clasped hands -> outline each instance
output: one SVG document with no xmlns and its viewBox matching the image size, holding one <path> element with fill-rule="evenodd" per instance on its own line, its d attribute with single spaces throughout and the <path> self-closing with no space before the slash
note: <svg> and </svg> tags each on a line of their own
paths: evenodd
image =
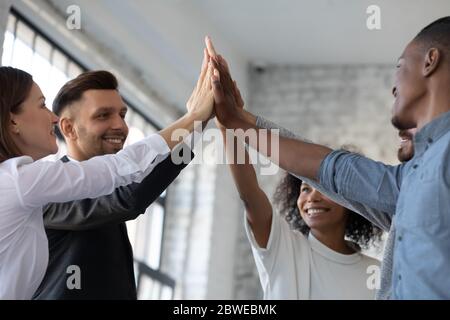
<svg viewBox="0 0 450 320">
<path fill-rule="evenodd" d="M 236 83 L 231 76 L 227 62 L 222 56 L 217 54 L 210 38 L 206 36 L 205 40 L 206 46 L 204 50 L 204 55 L 200 74 L 196 85 L 187 103 L 187 109 L 195 118 L 204 122 L 209 120 L 215 116 L 216 118 L 216 125 L 220 128 L 228 128 L 233 126 L 233 121 L 239 118 L 243 109 L 244 103 Z"/>
</svg>

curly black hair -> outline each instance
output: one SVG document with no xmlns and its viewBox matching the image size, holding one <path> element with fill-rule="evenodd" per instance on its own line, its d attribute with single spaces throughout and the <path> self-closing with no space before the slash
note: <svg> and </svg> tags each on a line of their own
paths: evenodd
<svg viewBox="0 0 450 320">
<path fill-rule="evenodd" d="M 308 235 L 310 229 L 301 216 L 297 205 L 297 201 L 300 194 L 300 188 L 302 181 L 288 173 L 282 178 L 277 187 L 274 196 L 274 203 L 277 207 L 280 213 L 286 220 L 290 224 L 293 229 L 300 231 L 303 235 Z M 377 227 L 360 215 L 348 209 L 347 208 L 348 216 L 345 232 L 345 236 L 351 241 L 361 248 L 367 249 L 371 245 L 377 245 L 380 241 L 383 233 L 381 229 Z"/>
</svg>

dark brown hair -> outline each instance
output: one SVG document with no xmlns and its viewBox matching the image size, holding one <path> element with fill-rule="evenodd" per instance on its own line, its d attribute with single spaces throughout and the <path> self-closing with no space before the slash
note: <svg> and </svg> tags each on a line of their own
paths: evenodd
<svg viewBox="0 0 450 320">
<path fill-rule="evenodd" d="M 118 82 L 115 76 L 110 72 L 102 70 L 94 71 L 85 72 L 73 79 L 67 82 L 58 92 L 53 102 L 53 111 L 56 115 L 61 116 L 63 110 L 70 106 L 72 103 L 81 99 L 84 92 L 90 90 L 118 90 Z"/>
<path fill-rule="evenodd" d="M 22 105 L 30 93 L 33 83 L 32 76 L 26 72 L 12 67 L 0 67 L 0 163 L 8 159 L 22 155 L 19 149 L 12 139 L 12 138 L 9 128 L 11 120 L 10 113 L 19 114 L 22 110 Z"/>
</svg>

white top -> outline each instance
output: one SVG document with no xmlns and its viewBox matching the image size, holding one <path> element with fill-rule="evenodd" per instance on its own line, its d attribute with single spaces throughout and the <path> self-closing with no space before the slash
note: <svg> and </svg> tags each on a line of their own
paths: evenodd
<svg viewBox="0 0 450 320">
<path fill-rule="evenodd" d="M 30 299 L 42 280 L 45 273 L 48 261 L 48 244 L 43 222 L 43 215 L 42 208 L 45 204 L 53 202 L 64 202 L 88 198 L 93 198 L 112 193 L 115 188 L 135 182 L 140 182 L 160 162 L 170 153 L 170 149 L 163 138 L 156 133 L 112 155 L 95 157 L 83 162 L 64 162 L 33 161 L 31 157 L 26 156 L 13 158 L 0 164 L 0 299 Z"/>
<path fill-rule="evenodd" d="M 376 289 L 368 289 L 367 282 L 372 272 L 368 273 L 368 267 L 373 265 L 380 266 L 379 261 L 359 253 L 347 255 L 341 254 L 330 249 L 315 238 L 311 232 L 307 238 L 301 232 L 292 230 L 284 218 L 277 214 L 273 214 L 270 235 L 266 248 L 259 248 L 246 218 L 245 221 L 245 229 L 251 245 L 264 294 L 264 299 L 374 299 Z"/>
</svg>

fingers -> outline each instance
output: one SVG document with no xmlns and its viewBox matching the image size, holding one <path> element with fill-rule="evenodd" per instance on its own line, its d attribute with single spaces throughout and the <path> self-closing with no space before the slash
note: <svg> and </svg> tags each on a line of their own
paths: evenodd
<svg viewBox="0 0 450 320">
<path fill-rule="evenodd" d="M 208 66 L 206 78 L 203 82 L 203 88 L 206 89 L 210 90 L 212 89 L 211 84 L 211 78 L 213 75 L 214 71 L 214 67 L 212 63 L 210 62 L 209 61 Z"/>
<path fill-rule="evenodd" d="M 204 81 L 206 74 L 207 76 L 208 66 L 208 59 L 209 61 L 208 55 L 206 49 L 204 49 L 203 52 L 204 55 L 203 58 L 201 70 L 198 80 L 197 84 L 197 88 L 201 88 L 200 87 Z"/>
<path fill-rule="evenodd" d="M 229 68 L 229 66 L 227 62 L 223 57 L 224 56 L 218 55 L 218 59 L 219 63 L 223 66 L 228 73 L 230 73 Z"/>
<path fill-rule="evenodd" d="M 244 106 L 244 101 L 241 94 L 236 82 L 237 81 L 233 81 L 234 89 L 234 94 L 237 104 L 237 105 L 239 108 L 243 108 Z"/>
<path fill-rule="evenodd" d="M 225 92 L 228 92 L 233 93 L 234 88 L 233 87 L 233 81 L 230 75 L 227 71 L 224 65 L 223 65 L 219 63 L 215 59 L 211 59 L 211 63 L 213 64 L 213 67 L 219 71 L 221 78 L 221 83 Z"/>
<path fill-rule="evenodd" d="M 206 36 L 205 38 L 205 42 L 209 56 L 214 58 L 218 57 L 217 56 L 215 49 L 211 40 L 209 36 Z"/>
<path fill-rule="evenodd" d="M 225 101 L 224 94 L 222 86 L 220 79 L 220 74 L 218 70 L 216 69 L 215 68 L 212 76 L 211 79 L 212 90 L 213 89 L 214 100 L 216 104 L 220 104 L 224 102 Z"/>
</svg>

